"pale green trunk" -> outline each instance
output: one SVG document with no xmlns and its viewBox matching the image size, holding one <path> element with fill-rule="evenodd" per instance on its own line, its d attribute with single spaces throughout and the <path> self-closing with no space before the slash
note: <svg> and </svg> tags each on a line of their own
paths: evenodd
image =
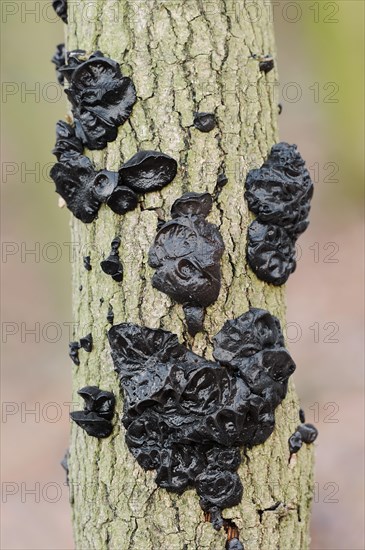
<svg viewBox="0 0 365 550">
<path fill-rule="evenodd" d="M 85 225 L 72 218 L 72 236 L 81 251 L 73 271 L 73 305 L 77 339 L 91 331 L 94 337 L 94 351 L 89 354 L 80 350 L 81 365 L 74 368 L 73 401 L 82 404 L 76 389 L 89 384 L 113 391 L 117 397 L 117 415 L 121 416 L 122 400 L 112 363 L 106 336 L 109 325 L 106 319 L 109 302 L 114 307 L 115 323 L 128 321 L 154 328 L 159 327 L 176 333 L 183 339 L 184 321 L 182 307 L 151 287 L 152 270 L 147 263 L 147 255 L 155 234 L 158 217 L 168 219 L 172 202 L 185 191 L 214 192 L 217 176 L 223 164 L 229 180 L 208 219 L 219 226 L 226 248 L 223 260 L 223 283 L 219 298 L 207 311 L 204 332 L 191 341 L 194 351 L 211 358 L 210 341 L 225 321 L 243 313 L 251 306 L 266 308 L 285 322 L 285 290 L 259 281 L 247 267 L 245 250 L 247 226 L 251 217 L 243 198 L 246 169 L 260 165 L 277 137 L 277 102 L 273 95 L 276 70 L 266 75 L 258 70 L 257 61 L 250 59 L 251 53 L 275 55 L 273 32 L 266 1 L 244 2 L 186 0 L 94 1 L 90 10 L 88 0 L 79 0 L 77 8 L 71 2 L 68 29 L 67 49 L 100 50 L 120 63 L 123 73 L 133 78 L 139 98 L 130 118 L 120 129 L 117 140 L 100 152 L 88 153 L 98 168 L 117 169 L 140 148 L 161 150 L 179 160 L 179 169 L 177 178 L 161 192 L 146 195 L 142 207 L 122 217 L 102 206 L 96 223 Z M 156 487 L 153 472 L 142 471 L 124 443 L 124 432 L 118 419 L 112 436 L 104 441 L 89 436 L 74 424 L 72 429 L 70 480 L 76 550 L 188 550 L 199 549 L 224 550 L 225 532 L 216 532 L 204 519 L 194 489 L 177 496 Z M 288 438 L 298 424 L 298 400 L 291 384 L 287 397 L 276 413 L 276 430 L 267 442 L 246 453 L 240 471 L 245 493 L 241 505 L 225 511 L 225 517 L 232 517 L 240 529 L 240 538 L 247 550 L 306 550 L 309 545 L 308 527 L 312 492 L 312 450 L 305 444 L 289 467 Z M 123 239 L 120 254 L 125 273 L 123 284 L 117 284 L 100 270 L 99 261 L 110 252 L 110 242 L 117 234 Z M 204 134 L 192 128 L 193 111 L 216 111 L 219 131 Z M 82 256 L 90 254 L 92 271 L 84 270 Z"/>
</svg>

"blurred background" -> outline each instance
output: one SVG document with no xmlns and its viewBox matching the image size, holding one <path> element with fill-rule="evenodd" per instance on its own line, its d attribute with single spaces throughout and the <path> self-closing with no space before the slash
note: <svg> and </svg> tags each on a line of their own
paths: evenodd
<svg viewBox="0 0 365 550">
<path fill-rule="evenodd" d="M 363 91 L 364 2 L 355 0 L 273 2 L 280 79 L 278 89 L 283 109 L 280 119 L 280 139 L 296 143 L 311 172 L 316 188 L 309 229 L 299 240 L 297 270 L 291 277 L 287 286 L 288 315 L 287 336 L 291 352 L 297 364 L 295 383 L 308 419 L 318 427 L 320 435 L 316 444 L 316 477 L 312 525 L 312 550 L 364 550 L 364 475 L 363 450 L 364 420 L 363 384 L 364 376 L 363 335 L 364 291 L 363 254 Z M 63 26 L 51 10 L 49 2 L 8 2 L 2 1 L 2 264 L 2 364 L 1 371 L 2 427 L 1 467 L 2 479 L 2 549 L 7 550 L 73 549 L 69 504 L 64 472 L 59 464 L 68 445 L 71 367 L 67 352 L 71 320 L 70 241 L 67 212 L 58 208 L 53 184 L 49 180 L 48 171 L 54 161 L 50 152 L 54 144 L 55 122 L 66 114 L 64 94 L 57 84 L 51 58 L 57 44 L 63 41 Z"/>
</svg>

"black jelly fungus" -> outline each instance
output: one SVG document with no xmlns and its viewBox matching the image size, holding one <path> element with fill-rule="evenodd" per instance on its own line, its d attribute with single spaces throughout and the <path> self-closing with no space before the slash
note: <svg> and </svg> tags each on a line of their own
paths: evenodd
<svg viewBox="0 0 365 550">
<path fill-rule="evenodd" d="M 67 12 L 67 0 L 52 0 L 52 5 L 57 15 L 61 18 L 63 22 L 67 24 L 68 23 Z"/>
<path fill-rule="evenodd" d="M 301 435 L 299 431 L 295 431 L 290 437 L 288 441 L 289 446 L 289 450 L 291 454 L 294 454 L 298 452 L 302 446 L 303 441 Z"/>
<path fill-rule="evenodd" d="M 300 425 L 299 425 L 297 429 L 301 435 L 301 437 L 304 443 L 310 444 L 314 442 L 318 435 L 318 431 L 316 427 L 313 425 L 309 423 L 304 423 Z"/>
<path fill-rule="evenodd" d="M 80 362 L 78 354 L 80 347 L 80 346 L 79 342 L 75 341 L 69 343 L 69 355 L 75 365 L 79 366 L 80 364 Z"/>
<path fill-rule="evenodd" d="M 87 271 L 91 271 L 92 269 L 92 267 L 90 261 L 90 256 L 85 256 L 83 259 L 83 263 L 84 267 Z"/>
<path fill-rule="evenodd" d="M 66 62 L 65 55 L 65 44 L 62 43 L 57 45 L 55 54 L 53 56 L 51 61 L 55 64 L 56 72 L 58 82 L 62 87 L 64 84 L 64 75 L 59 69 L 64 66 Z"/>
<path fill-rule="evenodd" d="M 111 304 L 109 304 L 107 315 L 107 317 L 106 317 L 109 324 L 113 325 L 114 319 L 114 315 L 113 308 Z"/>
<path fill-rule="evenodd" d="M 121 282 L 123 279 L 123 267 L 120 261 L 118 249 L 120 245 L 120 238 L 116 237 L 111 244 L 111 251 L 108 257 L 100 263 L 101 268 L 105 273 L 109 275 L 117 282 Z"/>
<path fill-rule="evenodd" d="M 305 423 L 305 413 L 303 409 L 301 407 L 299 410 L 299 418 L 301 423 Z"/>
<path fill-rule="evenodd" d="M 114 415 L 115 399 L 113 393 L 101 390 L 95 386 L 87 386 L 78 390 L 78 394 L 84 399 L 84 411 L 79 411 L 71 412 L 69 417 L 74 421 L 91 436 L 102 438 L 108 437 L 111 433 L 113 428 L 111 421 Z"/>
<path fill-rule="evenodd" d="M 223 172 L 219 174 L 217 178 L 217 187 L 221 188 L 225 186 L 228 182 L 228 179 L 225 173 L 224 174 Z"/>
<path fill-rule="evenodd" d="M 83 287 L 81 284 L 79 287 L 79 288 L 80 293 L 83 289 Z"/>
<path fill-rule="evenodd" d="M 92 183 L 92 190 L 95 196 L 101 202 L 107 202 L 110 197 L 117 187 L 118 183 L 119 177 L 117 172 L 113 172 L 106 170 L 100 170 L 96 175 Z"/>
<path fill-rule="evenodd" d="M 216 124 L 216 119 L 214 113 L 200 112 L 195 112 L 194 115 L 193 123 L 196 128 L 200 131 L 205 133 L 209 132 L 215 128 Z"/>
<path fill-rule="evenodd" d="M 107 199 L 107 204 L 111 209 L 111 210 L 117 214 L 123 215 L 127 212 L 135 209 L 138 203 L 138 197 L 136 193 L 131 189 L 125 186 L 120 186 L 118 185 L 113 192 L 111 196 Z"/>
<path fill-rule="evenodd" d="M 274 66 L 274 61 L 272 57 L 268 55 L 261 59 L 259 63 L 259 69 L 260 71 L 265 73 L 266 74 L 272 70 L 273 70 Z"/>
<path fill-rule="evenodd" d="M 214 339 L 214 355 L 218 361 L 210 361 L 194 353 L 179 342 L 175 334 L 159 329 L 151 329 L 128 323 L 113 326 L 108 333 L 111 354 L 124 396 L 123 424 L 126 429 L 126 444 L 140 466 L 147 470 L 156 470 L 156 483 L 167 490 L 179 493 L 192 486 L 197 490 L 203 510 L 214 515 L 216 528 L 222 527 L 221 508 L 238 504 L 242 496 L 242 485 L 237 472 L 241 460 L 240 445 L 250 447 L 264 442 L 271 434 L 275 425 L 275 409 L 286 395 L 288 378 L 296 366 L 283 346 L 283 337 L 278 319 L 265 310 L 252 309 L 237 319 L 227 322 Z"/>
<path fill-rule="evenodd" d="M 137 193 L 144 193 L 159 190 L 171 182 L 175 178 L 177 171 L 177 162 L 173 158 L 166 154 L 155 151 L 141 151 L 137 153 L 123 165 L 119 171 L 120 184 L 129 187 Z"/>
<path fill-rule="evenodd" d="M 221 281 L 220 260 L 224 251 L 224 243 L 217 227 L 205 220 L 212 207 L 212 196 L 208 193 L 187 193 L 175 201 L 171 209 L 172 220 L 159 227 L 154 243 L 149 252 L 149 265 L 157 270 L 152 279 L 152 285 L 157 289 L 167 294 L 174 300 L 184 306 L 184 310 L 188 313 L 187 322 L 192 334 L 200 330 L 204 315 L 200 310 L 212 304 L 217 298 L 219 294 Z"/>
<path fill-rule="evenodd" d="M 80 347 L 89 353 L 92 351 L 93 345 L 93 341 L 92 334 L 90 333 L 84 337 L 80 338 Z"/>
<path fill-rule="evenodd" d="M 257 215 L 257 219 L 249 225 L 247 252 L 249 265 L 258 277 L 267 282 L 278 285 L 283 284 L 294 270 L 296 265 L 295 258 L 295 243 L 297 238 L 308 226 L 308 217 L 313 190 L 313 186 L 309 173 L 301 156 L 296 146 L 282 142 L 272 147 L 269 157 L 264 163 L 261 168 L 252 170 L 247 174 L 245 196 L 250 210 Z"/>
<path fill-rule="evenodd" d="M 278 115 L 282 115 L 281 114 L 283 110 L 283 106 L 280 102 L 278 105 Z"/>
<path fill-rule="evenodd" d="M 76 134 L 85 146 L 92 150 L 105 148 L 108 142 L 114 141 L 117 137 L 118 129 L 129 117 L 136 100 L 136 93 L 134 85 L 131 79 L 122 75 L 119 64 L 115 61 L 104 56 L 101 51 L 96 51 L 85 61 L 77 54 L 68 56 L 68 64 L 63 71 L 69 82 L 69 88 L 65 90 L 72 107 L 72 112 L 75 120 Z"/>
<path fill-rule="evenodd" d="M 56 123 L 56 143 L 52 153 L 56 156 L 58 161 L 62 162 L 63 161 L 67 162 L 68 159 L 77 159 L 77 157 L 83 153 L 83 145 L 81 141 L 76 137 L 75 133 L 75 129 L 69 124 L 61 120 Z"/>
</svg>

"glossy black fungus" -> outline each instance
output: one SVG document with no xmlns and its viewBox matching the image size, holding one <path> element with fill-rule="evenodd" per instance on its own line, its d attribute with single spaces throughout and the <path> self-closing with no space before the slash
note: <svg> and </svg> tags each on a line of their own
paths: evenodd
<svg viewBox="0 0 365 550">
<path fill-rule="evenodd" d="M 67 0 L 52 0 L 52 5 L 57 15 L 61 18 L 63 22 L 67 24 L 68 23 L 67 12 Z"/>
<path fill-rule="evenodd" d="M 290 454 L 294 454 L 298 452 L 302 446 L 303 441 L 301 435 L 299 431 L 295 431 L 290 437 L 288 441 Z"/>
<path fill-rule="evenodd" d="M 90 261 L 90 256 L 85 256 L 83 259 L 83 263 L 84 267 L 87 271 L 91 271 L 92 269 L 92 267 Z"/>
<path fill-rule="evenodd" d="M 273 56 L 268 55 L 266 56 L 260 60 L 259 65 L 259 69 L 260 71 L 265 73 L 266 74 L 272 70 L 273 70 L 274 66 L 274 61 L 272 57 Z"/>
<path fill-rule="evenodd" d="M 58 121 L 56 125 L 56 143 L 52 153 L 56 156 L 58 161 L 63 162 L 67 162 L 68 159 L 77 159 L 79 155 L 83 154 L 83 145 L 80 140 L 76 137 L 74 128 L 69 124 L 63 121 Z"/>
<path fill-rule="evenodd" d="M 183 305 L 189 332 L 193 335 L 202 330 L 204 315 L 202 309 L 212 304 L 217 298 L 219 294 L 221 281 L 220 262 L 224 249 L 224 244 L 217 227 L 205 220 L 212 207 L 212 196 L 208 193 L 187 193 L 174 202 L 171 210 L 172 220 L 166 223 L 159 228 L 153 245 L 149 253 L 149 265 L 157 270 L 151 280 L 154 287 L 170 296 L 175 301 Z"/>
<path fill-rule="evenodd" d="M 109 324 L 113 325 L 114 319 L 114 315 L 113 308 L 111 304 L 109 304 L 107 315 L 107 317 L 106 317 Z"/>
<path fill-rule="evenodd" d="M 52 63 L 54 63 L 56 67 L 56 71 L 57 79 L 60 85 L 63 86 L 64 84 L 64 76 L 62 72 L 61 73 L 59 69 L 64 66 L 66 62 L 65 55 L 65 44 L 58 44 L 56 47 L 56 51 L 52 58 Z"/>
<path fill-rule="evenodd" d="M 257 215 L 257 219 L 249 226 L 247 251 L 249 264 L 259 278 L 272 284 L 281 285 L 286 281 L 295 268 L 295 243 L 297 238 L 308 226 L 308 217 L 313 190 L 313 185 L 308 171 L 295 145 L 290 145 L 283 142 L 272 147 L 269 157 L 260 169 L 251 170 L 247 175 L 245 196 L 250 210 Z"/>
<path fill-rule="evenodd" d="M 80 364 L 80 362 L 78 354 L 80 347 L 80 346 L 79 342 L 74 341 L 69 343 L 69 355 L 75 365 L 79 366 Z"/>
<path fill-rule="evenodd" d="M 111 208 L 111 210 L 117 214 L 122 215 L 129 211 L 131 211 L 135 209 L 138 203 L 138 197 L 136 193 L 128 187 L 124 186 L 117 186 L 107 201 L 107 205 Z"/>
<path fill-rule="evenodd" d="M 318 431 L 315 426 L 309 423 L 305 423 L 300 425 L 299 425 L 297 429 L 300 434 L 302 439 L 304 443 L 310 444 L 314 442 L 316 439 L 318 435 Z"/>
<path fill-rule="evenodd" d="M 299 418 L 301 423 L 305 423 L 305 413 L 303 409 L 301 407 L 299 410 Z"/>
<path fill-rule="evenodd" d="M 117 187 L 119 178 L 118 173 L 105 170 L 101 170 L 96 176 L 93 181 L 92 188 L 95 197 L 101 202 L 107 202 Z"/>
<path fill-rule="evenodd" d="M 239 540 L 238 538 L 232 538 L 232 539 L 226 542 L 225 550 L 244 550 L 244 546 L 243 545 Z"/>
<path fill-rule="evenodd" d="M 214 129 L 216 125 L 216 121 L 214 113 L 199 112 L 195 112 L 197 113 L 194 113 L 194 118 L 193 123 L 196 128 L 200 131 L 205 133 L 209 132 Z"/>
<path fill-rule="evenodd" d="M 108 257 L 99 264 L 104 272 L 112 277 L 114 281 L 119 282 L 123 281 L 123 267 L 120 261 L 119 254 L 118 250 L 121 242 L 119 237 L 116 237 L 111 244 L 111 251 Z"/>
<path fill-rule="evenodd" d="M 124 395 L 123 425 L 126 429 L 126 441 L 131 453 L 145 470 L 156 470 L 156 483 L 167 490 L 182 493 L 186 488 L 194 486 L 200 497 L 200 503 L 204 511 L 215 517 L 211 520 L 217 529 L 223 525 L 220 509 L 238 504 L 242 496 L 242 484 L 236 472 L 241 461 L 240 444 L 249 447 L 262 443 L 271 435 L 275 424 L 274 410 L 286 395 L 288 378 L 296 367 L 283 345 L 283 337 L 278 319 L 263 310 L 252 309 L 237 319 L 227 322 L 214 339 L 214 355 L 218 361 L 210 361 L 192 352 L 179 342 L 175 334 L 159 329 L 151 329 L 128 323 L 113 326 L 108 333 L 112 357 Z"/>
<path fill-rule="evenodd" d="M 278 115 L 282 115 L 281 114 L 283 110 L 283 106 L 280 102 L 278 105 Z"/>
<path fill-rule="evenodd" d="M 93 345 L 93 341 L 92 334 L 90 333 L 84 337 L 80 338 L 80 347 L 89 353 L 92 351 Z"/>
<path fill-rule="evenodd" d="M 77 391 L 84 401 L 84 411 L 79 411 L 71 412 L 69 417 L 74 421 L 91 436 L 102 438 L 108 437 L 111 433 L 113 428 L 111 421 L 114 415 L 115 399 L 113 393 L 101 390 L 95 386 L 87 386 Z"/>
<path fill-rule="evenodd" d="M 123 165 L 119 171 L 120 184 L 128 187 L 137 193 L 143 193 L 160 190 L 168 184 L 175 178 L 177 171 L 177 162 L 170 156 L 160 152 L 154 151 L 141 151 L 136 154 Z"/>
<path fill-rule="evenodd" d="M 222 188 L 228 183 L 228 179 L 225 173 L 224 174 L 223 172 L 219 174 L 217 178 L 217 186 L 218 188 Z"/>
<path fill-rule="evenodd" d="M 122 75 L 119 64 L 115 61 L 105 56 L 98 50 L 92 54 L 85 62 L 79 54 L 68 56 L 68 63 L 63 71 L 69 82 L 69 88 L 65 90 L 72 106 L 72 112 L 75 120 L 76 134 L 85 146 L 92 150 L 105 148 L 108 142 L 114 141 L 117 137 L 118 129 L 129 117 L 136 100 L 136 93 L 134 85 L 131 79 Z"/>
<path fill-rule="evenodd" d="M 275 285 L 281 285 L 286 282 L 291 273 L 293 273 L 296 267 L 296 255 L 295 242 L 289 235 L 285 229 L 279 226 L 265 223 L 255 220 L 250 225 L 248 229 L 247 259 L 251 268 L 260 279 Z"/>
</svg>

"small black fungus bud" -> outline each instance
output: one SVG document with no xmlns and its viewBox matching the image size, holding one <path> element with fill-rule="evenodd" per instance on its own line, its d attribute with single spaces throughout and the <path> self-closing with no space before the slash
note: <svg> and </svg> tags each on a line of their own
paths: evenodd
<svg viewBox="0 0 365 550">
<path fill-rule="evenodd" d="M 67 24 L 68 23 L 67 14 L 67 0 L 52 0 L 52 5 L 57 15 L 61 18 L 63 22 Z"/>
<path fill-rule="evenodd" d="M 60 85 L 63 86 L 64 84 L 64 75 L 60 71 L 59 69 L 64 66 L 66 61 L 65 56 L 65 44 L 58 44 L 56 47 L 56 51 L 51 60 L 55 65 L 56 71 L 57 79 Z"/>
<path fill-rule="evenodd" d="M 283 110 L 283 106 L 280 102 L 278 105 L 278 115 L 282 115 L 281 114 Z"/>
<path fill-rule="evenodd" d="M 247 175 L 245 196 L 250 210 L 257 215 L 257 219 L 249 226 L 247 251 L 249 265 L 259 278 L 272 284 L 281 285 L 286 281 L 295 268 L 295 243 L 297 238 L 308 226 L 308 217 L 313 190 L 313 185 L 308 171 L 295 145 L 290 145 L 286 143 L 280 143 L 272 147 L 269 157 L 260 169 L 251 170 Z"/>
<path fill-rule="evenodd" d="M 265 73 L 266 74 L 271 71 L 274 67 L 274 59 L 272 58 L 273 57 L 268 55 L 266 56 L 260 60 L 259 65 L 259 69 L 260 71 Z"/>
<path fill-rule="evenodd" d="M 313 443 L 316 439 L 318 435 L 318 431 L 315 426 L 309 423 L 305 423 L 298 426 L 297 430 L 301 435 L 302 441 L 307 444 L 309 444 Z"/>
<path fill-rule="evenodd" d="M 291 435 L 288 441 L 289 445 L 289 450 L 291 454 L 294 454 L 298 452 L 302 446 L 303 441 L 301 435 L 299 431 L 296 431 L 295 433 Z"/>
<path fill-rule="evenodd" d="M 69 417 L 74 421 L 91 436 L 102 438 L 108 437 L 111 433 L 113 428 L 111 421 L 114 415 L 115 399 L 113 393 L 101 390 L 95 386 L 88 386 L 79 390 L 78 393 L 84 400 L 84 411 L 79 411 L 71 412 Z"/>
<path fill-rule="evenodd" d="M 107 317 L 106 318 L 109 324 L 113 325 L 114 319 L 114 315 L 113 308 L 111 304 L 109 304 L 107 315 Z"/>
<path fill-rule="evenodd" d="M 244 550 L 244 547 L 242 543 L 237 538 L 233 538 L 228 541 L 227 541 L 225 546 L 225 550 Z"/>
<path fill-rule="evenodd" d="M 223 172 L 219 174 L 217 178 L 217 186 L 218 188 L 222 188 L 228 183 L 228 179 L 225 173 L 224 174 Z"/>
<path fill-rule="evenodd" d="M 278 319 L 265 310 L 253 309 L 225 325 L 214 339 L 214 355 L 218 361 L 210 361 L 194 353 L 179 342 L 175 334 L 159 329 L 151 329 L 128 323 L 113 326 L 108 333 L 114 367 L 118 374 L 124 395 L 123 425 L 126 429 L 126 442 L 129 449 L 142 468 L 156 471 L 156 484 L 170 491 L 181 493 L 192 485 L 199 493 L 201 508 L 208 514 L 215 528 L 219 529 L 225 524 L 220 512 L 222 508 L 238 504 L 242 496 L 242 485 L 237 472 L 241 459 L 239 445 L 250 447 L 264 442 L 272 433 L 275 423 L 274 411 L 286 395 L 288 379 L 295 366 L 283 344 L 283 337 Z"/>
<path fill-rule="evenodd" d="M 301 423 L 305 423 L 305 413 L 303 409 L 301 407 L 299 410 L 299 418 Z"/>
<path fill-rule="evenodd" d="M 83 287 L 81 284 L 79 287 L 79 288 L 80 293 L 83 289 Z"/>
<path fill-rule="evenodd" d="M 119 127 L 129 118 L 136 100 L 136 93 L 134 85 L 131 79 L 122 75 L 119 64 L 115 61 L 104 56 L 101 52 L 97 51 L 86 60 L 80 59 L 80 55 L 70 55 L 64 73 L 70 84 L 65 91 L 72 105 L 72 111 L 75 121 L 77 137 L 90 149 L 103 149 L 108 143 L 116 139 Z"/>
<path fill-rule="evenodd" d="M 216 125 L 216 121 L 214 113 L 199 112 L 195 112 L 194 115 L 193 125 L 200 131 L 205 133 L 209 132 L 214 129 Z"/>
<path fill-rule="evenodd" d="M 92 334 L 90 333 L 84 337 L 83 336 L 80 340 L 80 347 L 89 353 L 92 351 L 93 345 L 93 341 Z"/>
<path fill-rule="evenodd" d="M 80 346 L 79 342 L 74 341 L 69 343 L 69 355 L 75 365 L 79 366 L 80 364 L 80 362 L 78 354 L 80 347 Z"/>
<path fill-rule="evenodd" d="M 109 256 L 99 264 L 104 272 L 109 275 L 117 282 L 121 282 L 123 279 L 123 267 L 120 261 L 118 249 L 120 245 L 120 240 L 118 236 L 111 242 L 111 251 Z"/>
<path fill-rule="evenodd" d="M 91 260 L 90 256 L 85 256 L 83 259 L 83 263 L 84 267 L 87 271 L 91 271 L 92 269 L 92 267 L 90 261 Z"/>
<path fill-rule="evenodd" d="M 137 193 L 143 193 L 160 190 L 175 178 L 177 171 L 177 162 L 170 156 L 160 152 L 154 151 L 141 151 L 136 154 L 123 165 L 119 171 L 120 183 L 130 188 Z"/>
<path fill-rule="evenodd" d="M 153 245 L 149 252 L 149 265 L 157 270 L 152 279 L 152 286 L 168 295 L 177 302 L 183 305 L 190 334 L 194 335 L 201 330 L 204 317 L 202 309 L 215 302 L 219 294 L 221 277 L 220 262 L 224 249 L 224 244 L 217 227 L 205 220 L 212 207 L 212 196 L 208 193 L 187 193 L 175 201 L 171 209 L 172 220 L 166 223 L 159 228 Z"/>
</svg>

